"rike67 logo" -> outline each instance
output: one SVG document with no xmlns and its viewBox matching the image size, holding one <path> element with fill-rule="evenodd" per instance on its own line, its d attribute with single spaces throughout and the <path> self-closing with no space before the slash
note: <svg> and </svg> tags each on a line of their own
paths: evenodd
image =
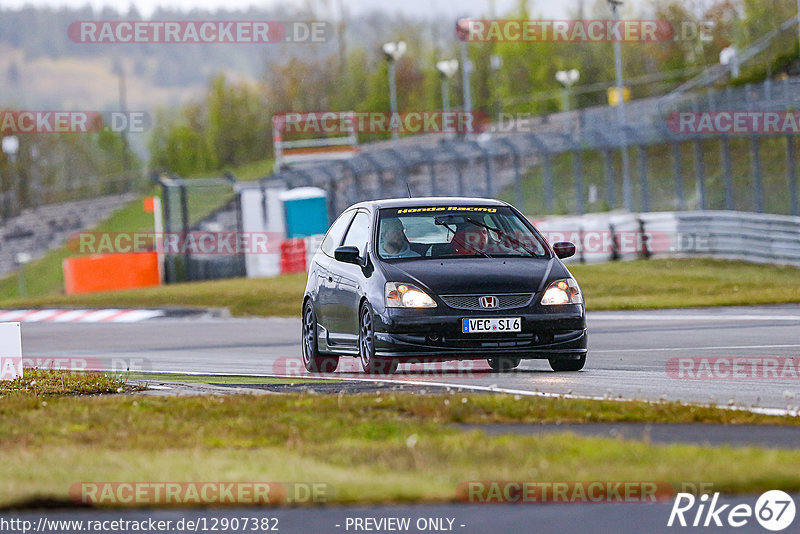
<svg viewBox="0 0 800 534">
<path fill-rule="evenodd" d="M 677 493 L 668 521 L 667 526 L 696 527 L 722 526 L 741 527 L 751 522 L 753 518 L 764 528 L 771 531 L 781 531 L 789 527 L 794 520 L 796 512 L 795 503 L 791 496 L 781 490 L 770 490 L 760 495 L 753 508 L 748 504 L 718 504 L 720 493 L 714 493 L 709 503 L 709 495 L 705 494 L 697 498 L 693 495 L 688 493 Z"/>
</svg>

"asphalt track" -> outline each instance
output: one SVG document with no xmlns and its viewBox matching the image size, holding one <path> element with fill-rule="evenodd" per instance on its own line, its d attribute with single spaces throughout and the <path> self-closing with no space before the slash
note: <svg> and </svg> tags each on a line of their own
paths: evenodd
<svg viewBox="0 0 800 534">
<path fill-rule="evenodd" d="M 526 360 L 515 373 L 491 374 L 485 361 L 401 366 L 401 373 L 390 378 L 395 381 L 483 388 L 497 388 L 520 393 L 565 394 L 598 397 L 657 400 L 661 399 L 795 411 L 800 404 L 800 376 L 782 373 L 783 378 L 750 376 L 747 358 L 794 358 L 795 371 L 800 360 L 800 305 L 640 311 L 589 312 L 589 354 L 585 370 L 577 373 L 553 373 L 546 361 Z M 300 320 L 292 318 L 234 319 L 194 318 L 171 319 L 167 318 L 134 323 L 32 323 L 23 325 L 23 355 L 31 361 L 64 358 L 89 361 L 89 368 L 139 369 L 168 372 L 306 376 L 299 358 Z M 668 364 L 675 372 L 678 358 L 738 358 L 740 377 L 715 372 L 713 378 L 691 379 L 689 373 L 668 372 Z M 354 358 L 343 358 L 334 377 L 364 379 Z"/>
</svg>

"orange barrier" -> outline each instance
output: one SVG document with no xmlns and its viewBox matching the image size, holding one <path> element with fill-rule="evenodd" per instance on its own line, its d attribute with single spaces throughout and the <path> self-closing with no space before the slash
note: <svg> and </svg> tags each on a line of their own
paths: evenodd
<svg viewBox="0 0 800 534">
<path fill-rule="evenodd" d="M 137 252 L 95 255 L 86 257 L 77 257 L 64 259 L 62 265 L 65 283 L 65 294 L 72 294 L 119 290 L 141 287 L 155 286 L 159 284 L 158 258 L 156 252 Z"/>
<path fill-rule="evenodd" d="M 290 273 L 303 272 L 306 270 L 306 242 L 305 238 L 293 238 L 284 240 L 281 244 L 280 266 L 282 274 Z"/>
</svg>

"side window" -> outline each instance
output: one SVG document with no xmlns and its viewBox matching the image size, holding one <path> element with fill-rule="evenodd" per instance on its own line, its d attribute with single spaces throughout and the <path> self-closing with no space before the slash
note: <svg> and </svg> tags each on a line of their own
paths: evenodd
<svg viewBox="0 0 800 534">
<path fill-rule="evenodd" d="M 363 257 L 365 252 L 365 244 L 368 242 L 370 234 L 370 216 L 365 212 L 358 212 L 352 222 L 343 242 L 342 246 L 353 246 L 357 247 L 361 256 Z"/>
<path fill-rule="evenodd" d="M 331 257 L 333 257 L 335 249 L 336 249 L 341 241 L 342 236 L 346 229 L 353 215 L 353 211 L 346 211 L 332 224 L 320 246 L 320 250 L 325 254 Z"/>
</svg>

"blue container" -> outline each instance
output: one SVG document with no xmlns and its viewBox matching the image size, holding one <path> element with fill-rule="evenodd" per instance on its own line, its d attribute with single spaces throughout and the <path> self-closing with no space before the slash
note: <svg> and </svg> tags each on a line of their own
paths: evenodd
<svg viewBox="0 0 800 534">
<path fill-rule="evenodd" d="M 283 199 L 287 238 L 304 237 L 312 235 L 323 234 L 328 230 L 327 200 L 325 191 L 317 188 L 299 188 L 305 191 L 291 190 L 282 195 Z"/>
</svg>

